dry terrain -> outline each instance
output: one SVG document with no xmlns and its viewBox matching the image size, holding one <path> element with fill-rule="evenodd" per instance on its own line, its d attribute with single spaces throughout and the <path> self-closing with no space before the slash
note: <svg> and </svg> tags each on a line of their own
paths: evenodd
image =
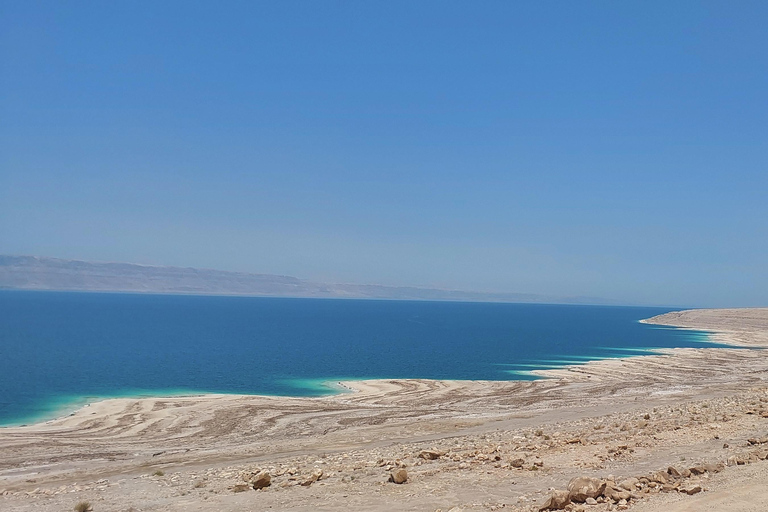
<svg viewBox="0 0 768 512">
<path fill-rule="evenodd" d="M 716 331 L 715 338 L 735 348 L 674 349 L 650 356 L 596 362 L 542 373 L 549 378 L 533 382 L 478 382 L 409 380 L 346 382 L 351 392 L 323 398 L 290 398 L 220 395 L 168 398 L 107 400 L 82 408 L 72 415 L 37 425 L 0 429 L 0 511 L 67 511 L 86 501 L 94 511 L 338 511 L 443 511 L 540 510 L 552 496 L 551 506 L 575 510 L 634 510 L 638 512 L 768 511 L 768 361 L 762 348 L 768 346 L 768 309 L 738 310 L 701 310 L 671 313 L 647 322 Z"/>
</svg>

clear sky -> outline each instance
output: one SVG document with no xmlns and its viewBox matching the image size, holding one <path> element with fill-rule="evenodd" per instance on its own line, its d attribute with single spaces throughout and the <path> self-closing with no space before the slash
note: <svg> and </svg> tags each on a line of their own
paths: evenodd
<svg viewBox="0 0 768 512">
<path fill-rule="evenodd" d="M 215 268 L 345 282 L 606 297 L 624 302 L 701 306 L 768 305 L 768 2 L 407 1 L 135 2 L 0 0 L 0 253 Z"/>
</svg>

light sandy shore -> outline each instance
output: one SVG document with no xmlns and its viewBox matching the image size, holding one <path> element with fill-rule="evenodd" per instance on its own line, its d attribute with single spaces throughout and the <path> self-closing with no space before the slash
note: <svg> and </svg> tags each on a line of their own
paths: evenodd
<svg viewBox="0 0 768 512">
<path fill-rule="evenodd" d="M 684 486 L 700 485 L 705 491 L 692 496 L 675 491 L 659 493 L 647 486 L 636 489 L 627 506 L 636 511 L 655 512 L 768 510 L 768 461 L 749 460 L 766 445 L 748 443 L 768 437 L 768 358 L 763 350 L 705 348 L 668 350 L 658 355 L 601 361 L 542 373 L 551 378 L 533 382 L 482 382 L 414 380 L 345 382 L 358 392 L 319 398 L 296 398 L 218 395 L 191 397 L 107 400 L 85 407 L 70 416 L 32 426 L 0 429 L 0 511 L 65 511 L 86 500 L 98 511 L 401 510 L 537 510 L 551 488 L 563 490 L 573 476 L 638 477 L 673 465 L 681 469 L 705 463 L 750 462 L 688 478 Z M 739 346 L 768 347 L 768 309 L 700 310 L 663 315 L 647 322 L 716 331 L 716 340 Z M 245 473 L 266 469 L 272 476 L 272 486 L 258 491 L 233 492 Z M 410 479 L 402 485 L 387 482 L 391 469 L 405 466 Z M 624 507 L 608 502 L 571 508 L 601 511 Z M 437 460 L 425 460 L 417 455 L 426 448 L 442 453 Z M 310 483 L 312 473 L 323 477 Z"/>
</svg>

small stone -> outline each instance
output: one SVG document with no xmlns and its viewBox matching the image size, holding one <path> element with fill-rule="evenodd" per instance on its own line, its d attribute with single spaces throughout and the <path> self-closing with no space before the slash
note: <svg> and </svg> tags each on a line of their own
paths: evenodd
<svg viewBox="0 0 768 512">
<path fill-rule="evenodd" d="M 443 453 L 435 450 L 422 450 L 418 455 L 418 457 L 423 459 L 426 460 L 435 460 L 439 458 L 443 455 Z"/>
<path fill-rule="evenodd" d="M 704 464 L 703 467 L 707 472 L 712 473 L 718 473 L 724 469 L 724 465 L 720 463 L 716 464 L 712 463 L 707 463 L 709 464 Z"/>
<path fill-rule="evenodd" d="M 640 481 L 636 478 L 628 478 L 619 482 L 618 486 L 628 491 L 632 491 L 636 489 L 636 487 L 639 482 Z"/>
<path fill-rule="evenodd" d="M 707 472 L 706 468 L 702 465 L 699 465 L 689 468 L 691 474 L 695 475 L 699 475 L 703 474 Z"/>
<path fill-rule="evenodd" d="M 307 487 L 319 480 L 323 477 L 323 469 L 315 469 L 308 478 L 301 482 L 300 485 Z"/>
<path fill-rule="evenodd" d="M 232 489 L 235 493 L 243 492 L 247 491 L 251 488 L 251 484 L 246 482 L 237 482 L 239 483 L 235 483 Z"/>
<path fill-rule="evenodd" d="M 631 495 L 629 490 L 621 489 L 617 489 L 610 485 L 606 485 L 604 490 L 602 494 L 606 497 L 616 502 L 629 499 Z"/>
</svg>

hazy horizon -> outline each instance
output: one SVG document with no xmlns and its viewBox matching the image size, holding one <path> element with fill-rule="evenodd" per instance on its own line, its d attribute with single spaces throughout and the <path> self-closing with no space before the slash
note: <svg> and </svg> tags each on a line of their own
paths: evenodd
<svg viewBox="0 0 768 512">
<path fill-rule="evenodd" d="M 92 261 L 110 261 L 293 276 L 312 281 L 540 295 L 601 297 L 626 304 L 675 304 L 703 307 L 768 306 L 768 133 L 768 65 L 763 24 L 768 8 L 763 2 L 584 2 L 578 3 L 514 2 L 325 3 L 259 2 L 68 3 L 4 1 L 0 9 L 0 253 Z"/>
</svg>

